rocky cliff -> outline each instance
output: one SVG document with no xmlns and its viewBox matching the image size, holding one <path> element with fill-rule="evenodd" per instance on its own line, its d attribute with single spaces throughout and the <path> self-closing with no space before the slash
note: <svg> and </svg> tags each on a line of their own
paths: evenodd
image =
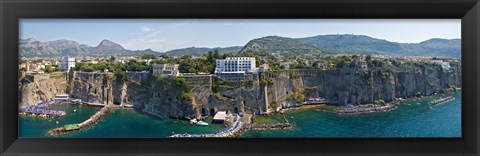
<svg viewBox="0 0 480 156">
<path fill-rule="evenodd" d="M 42 101 L 49 101 L 54 99 L 57 94 L 62 94 L 66 93 L 67 85 L 67 75 L 64 73 L 55 73 L 51 74 L 26 75 L 19 83 L 19 106 L 32 105 Z"/>
<path fill-rule="evenodd" d="M 439 66 L 431 65 L 422 65 L 422 66 L 403 68 L 378 68 L 364 69 L 360 68 L 325 70 L 295 70 L 261 73 L 259 77 L 260 81 L 230 82 L 221 82 L 211 75 L 183 77 L 163 77 L 142 72 L 129 72 L 125 81 L 119 79 L 112 73 L 93 73 L 69 72 L 68 83 L 65 77 L 52 77 L 44 79 L 39 79 L 29 83 L 20 83 L 20 95 L 21 104 L 31 104 L 41 100 L 52 100 L 55 94 L 64 92 L 68 93 L 74 98 L 78 98 L 88 102 L 104 104 L 132 105 L 138 110 L 163 118 L 173 118 L 196 117 L 208 115 L 213 115 L 218 111 L 224 111 L 254 114 L 265 113 L 287 107 L 298 105 L 298 98 L 292 98 L 301 95 L 306 99 L 311 98 L 323 97 L 331 104 L 364 104 L 371 103 L 375 100 L 381 99 L 387 102 L 395 99 L 412 97 L 419 93 L 423 95 L 430 95 L 443 91 L 448 88 L 461 86 L 461 70 L 457 67 L 446 70 Z M 264 80 L 270 79 L 269 84 Z"/>
<path fill-rule="evenodd" d="M 274 78 L 274 84 L 269 86 L 269 97 L 270 101 L 287 105 L 291 104 L 288 99 L 289 94 L 300 92 L 304 94 L 305 98 L 314 97 L 322 97 L 327 99 L 329 103 L 344 104 L 362 104 L 373 103 L 374 100 L 381 99 L 388 102 L 397 98 L 405 98 L 412 97 L 419 92 L 423 95 L 431 95 L 435 93 L 444 91 L 444 89 L 451 87 L 461 87 L 461 71 L 457 68 L 453 68 L 446 70 L 439 66 L 431 65 L 423 65 L 423 66 L 403 68 L 388 68 L 360 69 L 353 68 L 351 69 L 339 69 L 323 71 L 319 70 L 298 70 L 270 73 L 266 75 Z"/>
</svg>

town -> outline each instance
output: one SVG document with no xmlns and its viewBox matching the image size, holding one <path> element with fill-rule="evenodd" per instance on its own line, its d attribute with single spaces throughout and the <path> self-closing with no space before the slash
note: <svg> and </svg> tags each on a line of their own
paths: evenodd
<svg viewBox="0 0 480 156">
<path fill-rule="evenodd" d="M 423 56 L 393 56 L 381 55 L 331 54 L 314 55 L 308 54 L 286 58 L 278 53 L 273 53 L 270 55 L 256 55 L 252 53 L 241 54 L 238 57 L 231 53 L 227 53 L 220 55 L 217 50 L 214 52 L 210 51 L 208 55 L 198 56 L 199 57 L 186 55 L 181 57 L 175 56 L 171 57 L 163 54 L 157 56 L 148 54 L 141 56 L 113 56 L 109 57 L 79 56 L 76 57 L 64 56 L 57 58 L 24 58 L 19 61 L 19 76 L 60 72 L 78 71 L 85 72 L 148 72 L 168 76 L 176 76 L 213 75 L 223 80 L 234 81 L 250 79 L 259 72 L 304 69 L 330 70 L 338 68 L 371 68 L 394 67 L 406 67 L 421 63 L 427 63 L 436 64 L 447 70 L 451 67 L 461 67 L 461 59 Z"/>
</svg>

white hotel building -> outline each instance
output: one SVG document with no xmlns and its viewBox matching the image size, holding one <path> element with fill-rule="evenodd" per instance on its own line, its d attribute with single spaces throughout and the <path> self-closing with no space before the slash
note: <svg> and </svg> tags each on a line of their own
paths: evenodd
<svg viewBox="0 0 480 156">
<path fill-rule="evenodd" d="M 63 57 L 62 57 L 60 65 L 60 70 L 62 71 L 66 71 L 68 72 L 71 68 L 75 67 L 75 62 L 76 62 L 74 57 L 71 57 L 65 56 Z"/>
<path fill-rule="evenodd" d="M 245 74 L 255 74 L 257 71 L 255 62 L 256 62 L 255 58 L 253 57 L 228 57 L 225 59 L 217 59 L 216 62 L 215 74 L 221 77 L 228 79 L 235 80 L 239 80 L 244 79 Z"/>
</svg>

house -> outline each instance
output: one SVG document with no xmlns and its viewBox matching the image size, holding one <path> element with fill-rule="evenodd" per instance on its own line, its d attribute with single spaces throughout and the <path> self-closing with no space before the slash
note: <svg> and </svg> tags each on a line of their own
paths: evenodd
<svg viewBox="0 0 480 156">
<path fill-rule="evenodd" d="M 284 62 L 280 62 L 280 66 L 283 66 L 285 70 L 286 69 L 290 69 L 291 67 L 292 62 L 290 61 L 282 61 Z"/>
<path fill-rule="evenodd" d="M 180 75 L 179 70 L 179 64 L 153 64 L 152 67 L 152 73 L 157 74 L 159 74 L 165 76 L 178 76 Z"/>
<path fill-rule="evenodd" d="M 269 65 L 267 64 L 262 64 L 261 66 L 260 64 L 259 71 L 260 72 L 265 72 L 269 70 Z"/>
<path fill-rule="evenodd" d="M 363 55 L 359 55 L 355 57 L 354 60 L 355 66 L 358 68 L 367 68 L 367 61 L 366 63 L 365 59 Z"/>
</svg>

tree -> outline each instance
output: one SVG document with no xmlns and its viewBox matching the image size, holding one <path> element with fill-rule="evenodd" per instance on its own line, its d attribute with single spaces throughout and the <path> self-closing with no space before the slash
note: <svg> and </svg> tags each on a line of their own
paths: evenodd
<svg viewBox="0 0 480 156">
<path fill-rule="evenodd" d="M 189 55 L 184 55 L 180 58 L 183 59 L 191 59 L 193 57 Z"/>
<path fill-rule="evenodd" d="M 47 73 L 50 73 L 59 71 L 59 69 L 55 67 L 53 67 L 49 65 L 45 66 L 45 68 L 42 68 L 43 71 Z"/>
<path fill-rule="evenodd" d="M 245 57 L 255 57 L 255 56 L 252 52 L 249 52 L 241 54 Z"/>
<path fill-rule="evenodd" d="M 171 57 L 167 56 L 169 55 L 163 54 L 159 56 L 163 59 L 169 59 Z"/>
<path fill-rule="evenodd" d="M 193 68 L 190 68 L 188 71 L 188 73 L 197 73 L 197 70 Z"/>
<path fill-rule="evenodd" d="M 219 53 L 219 50 L 217 49 L 214 50 L 213 58 L 216 59 L 221 59 L 221 57 Z"/>
<path fill-rule="evenodd" d="M 114 62 L 116 59 L 113 55 L 110 57 L 110 62 Z"/>
<path fill-rule="evenodd" d="M 228 53 L 224 53 L 222 57 L 222 59 L 225 59 L 227 57 L 234 57 L 235 55 L 229 52 Z"/>
<path fill-rule="evenodd" d="M 143 59 L 156 59 L 155 55 L 151 54 L 145 54 L 140 58 Z"/>
<path fill-rule="evenodd" d="M 312 62 L 312 67 L 315 68 L 317 68 L 319 64 L 318 60 L 317 62 L 316 60 L 313 64 Z"/>
<path fill-rule="evenodd" d="M 209 63 L 210 62 L 211 63 L 215 61 L 213 54 L 213 52 L 212 51 L 208 51 L 207 59 Z"/>
</svg>

